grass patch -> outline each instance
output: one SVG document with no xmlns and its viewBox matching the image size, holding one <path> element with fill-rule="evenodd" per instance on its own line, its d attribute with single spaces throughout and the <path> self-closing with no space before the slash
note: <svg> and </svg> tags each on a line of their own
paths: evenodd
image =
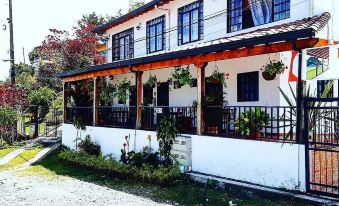
<svg viewBox="0 0 339 206">
<path fill-rule="evenodd" d="M 42 150 L 41 147 L 33 147 L 35 148 L 28 149 L 23 152 L 9 162 L 5 164 L 0 166 L 0 171 L 3 170 L 13 169 L 19 167 L 26 162 L 31 159 L 39 152 Z"/>
<path fill-rule="evenodd" d="M 53 152 L 42 161 L 24 170 L 19 172 L 20 174 L 34 176 L 34 175 L 52 178 L 70 177 L 90 182 L 113 189 L 124 192 L 152 199 L 157 202 L 185 205 L 221 206 L 228 205 L 230 200 L 240 206 L 300 206 L 313 205 L 309 203 L 295 200 L 291 198 L 278 197 L 254 191 L 246 190 L 242 188 L 228 186 L 223 188 L 217 187 L 216 181 L 211 181 L 207 184 L 203 184 L 197 183 L 186 177 L 172 185 L 167 187 L 163 187 L 155 184 L 150 184 L 134 181 L 130 179 L 119 179 L 96 173 L 92 173 L 83 169 L 69 165 L 66 165 L 59 161 L 58 156 L 60 151 L 58 150 Z"/>
<path fill-rule="evenodd" d="M 0 149 L 0 158 L 4 157 L 5 156 L 18 148 L 19 147 L 5 147 L 7 148 Z"/>
</svg>

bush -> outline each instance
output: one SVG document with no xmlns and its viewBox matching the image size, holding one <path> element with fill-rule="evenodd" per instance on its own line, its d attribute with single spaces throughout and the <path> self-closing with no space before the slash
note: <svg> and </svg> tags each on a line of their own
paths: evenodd
<svg viewBox="0 0 339 206">
<path fill-rule="evenodd" d="M 172 163 L 171 158 L 171 152 L 174 141 L 177 136 L 178 132 L 178 126 L 175 118 L 169 116 L 165 116 L 165 117 L 161 119 L 160 123 L 157 129 L 157 139 L 159 142 L 159 150 L 161 155 L 164 159 L 164 163 L 165 165 L 169 165 Z"/>
<path fill-rule="evenodd" d="M 166 167 L 164 166 L 160 166 L 157 168 L 150 165 L 143 165 L 139 168 L 131 165 L 127 165 L 120 162 L 112 158 L 106 158 L 102 156 L 94 156 L 83 152 L 79 152 L 68 150 L 62 150 L 58 156 L 61 162 L 73 166 L 77 166 L 98 173 L 118 178 L 126 178 L 134 180 L 141 181 L 147 183 L 153 183 L 161 185 L 168 185 L 181 178 L 182 174 L 178 165 L 170 166 Z"/>
<path fill-rule="evenodd" d="M 93 142 L 91 139 L 90 135 L 87 135 L 84 140 L 81 140 L 80 144 L 79 142 L 79 147 L 80 151 L 84 152 L 90 155 L 99 156 L 101 153 L 101 148 L 98 144 Z"/>
<path fill-rule="evenodd" d="M 121 156 L 120 161 L 125 164 L 128 164 L 139 168 L 143 166 L 144 165 L 150 165 L 154 167 L 158 167 L 161 163 L 161 161 L 159 158 L 159 153 L 157 152 L 153 152 L 147 147 L 145 147 L 142 152 L 137 152 L 139 153 L 133 152 L 135 151 L 128 152 L 124 149 L 121 150 Z"/>
</svg>

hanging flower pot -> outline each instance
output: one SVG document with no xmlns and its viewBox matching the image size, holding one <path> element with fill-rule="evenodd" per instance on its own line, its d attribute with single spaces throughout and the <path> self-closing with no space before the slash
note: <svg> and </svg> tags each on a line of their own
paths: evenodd
<svg viewBox="0 0 339 206">
<path fill-rule="evenodd" d="M 181 67 L 175 68 L 175 70 L 173 74 L 172 72 L 172 77 L 174 81 L 174 83 L 174 84 L 178 84 L 174 86 L 178 86 L 177 88 L 179 88 L 182 86 L 187 85 L 191 85 L 193 80 L 192 79 L 192 75 L 190 73 L 189 66 L 185 67 L 187 68 L 179 68 Z M 179 87 L 179 83 L 180 84 L 180 87 Z M 175 83 L 175 82 L 179 82 L 177 83 Z"/>
<path fill-rule="evenodd" d="M 148 80 L 146 83 L 150 88 L 153 88 L 157 86 L 158 82 L 157 83 L 157 78 L 154 74 L 152 77 L 151 73 Z"/>
<path fill-rule="evenodd" d="M 275 79 L 277 75 L 285 73 L 284 72 L 284 70 L 288 68 L 280 59 L 280 61 L 270 60 L 267 64 L 263 66 L 261 70 L 262 70 L 262 75 L 265 80 L 270 81 Z"/>
<path fill-rule="evenodd" d="M 222 83 L 220 84 L 224 85 L 226 84 L 225 78 L 225 74 L 221 72 L 217 71 L 219 70 L 214 70 L 212 74 L 208 80 L 208 82 L 212 83 L 213 84 L 218 84 Z"/>
<path fill-rule="evenodd" d="M 221 84 L 225 86 L 226 86 L 225 73 L 219 71 L 219 69 L 215 61 L 215 66 L 213 67 L 215 67 L 212 74 L 208 80 L 208 82 L 212 83 L 213 84 Z"/>
<path fill-rule="evenodd" d="M 275 79 L 276 78 L 276 74 L 271 74 L 268 72 L 262 72 L 262 75 L 265 80 L 270 81 Z"/>
</svg>

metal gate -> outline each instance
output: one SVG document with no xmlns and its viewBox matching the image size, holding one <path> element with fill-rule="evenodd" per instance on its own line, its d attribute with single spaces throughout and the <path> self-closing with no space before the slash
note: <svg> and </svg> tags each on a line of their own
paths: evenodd
<svg viewBox="0 0 339 206">
<path fill-rule="evenodd" d="M 61 127 L 63 119 L 63 113 L 61 108 L 51 108 L 48 113 L 44 119 L 44 121 L 39 123 L 38 128 L 38 135 L 41 137 L 61 137 Z"/>
<path fill-rule="evenodd" d="M 306 149 L 306 186 L 307 192 L 323 195 L 339 197 L 339 121 L 339 105 L 338 107 L 339 98 L 308 98 L 304 100 L 304 137 Z"/>
</svg>

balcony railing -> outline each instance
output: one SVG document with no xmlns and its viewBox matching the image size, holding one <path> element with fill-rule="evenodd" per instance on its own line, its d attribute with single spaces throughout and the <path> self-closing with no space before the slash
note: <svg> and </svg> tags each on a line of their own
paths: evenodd
<svg viewBox="0 0 339 206">
<path fill-rule="evenodd" d="M 93 108 L 91 107 L 69 107 L 65 109 L 66 114 L 65 123 L 75 123 L 73 122 L 77 119 L 81 119 L 85 125 L 92 126 L 93 124 Z"/>
<path fill-rule="evenodd" d="M 126 128 L 131 129 L 135 128 L 136 118 L 136 107 L 117 107 L 107 106 L 97 107 L 98 115 L 98 119 L 97 126 L 109 127 L 120 128 Z"/>
<path fill-rule="evenodd" d="M 142 107 L 142 114 L 141 129 L 147 130 L 151 130 L 155 131 L 162 118 L 165 116 L 169 116 L 174 117 L 177 121 L 178 126 L 180 134 L 181 133 L 192 134 L 196 134 L 197 116 L 196 109 L 191 107 Z"/>
<path fill-rule="evenodd" d="M 205 119 L 205 129 L 204 131 L 205 135 L 226 137 L 245 138 L 252 138 L 278 141 L 295 141 L 295 127 L 296 123 L 295 114 L 295 107 L 267 106 L 212 106 L 210 107 L 206 107 L 204 111 Z"/>
<path fill-rule="evenodd" d="M 247 139 L 251 138 L 276 141 L 286 141 L 295 142 L 295 127 L 296 123 L 295 112 L 295 107 L 267 106 L 206 106 L 204 109 L 204 135 L 234 138 L 242 138 Z M 145 130 L 156 131 L 161 119 L 165 116 L 170 116 L 175 118 L 178 124 L 179 132 L 183 134 L 196 134 L 197 130 L 197 109 L 193 107 L 149 107 L 143 106 L 141 109 L 141 122 L 140 129 Z M 137 107 L 117 107 L 107 106 L 107 107 L 97 107 L 97 117 L 96 126 L 106 127 L 134 129 L 136 125 Z M 81 118 L 86 125 L 93 125 L 93 107 L 72 107 L 66 109 L 66 123 L 72 123 L 77 118 Z"/>
</svg>

